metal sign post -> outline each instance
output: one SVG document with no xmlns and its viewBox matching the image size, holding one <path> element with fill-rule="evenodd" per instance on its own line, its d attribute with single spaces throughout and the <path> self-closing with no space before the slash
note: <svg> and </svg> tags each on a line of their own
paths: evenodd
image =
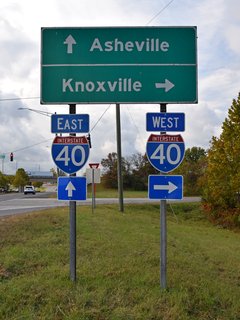
<svg viewBox="0 0 240 320">
<path fill-rule="evenodd" d="M 161 200 L 160 203 L 160 225 L 161 229 L 160 234 L 160 260 L 160 282 L 161 288 L 166 289 L 167 285 L 167 232 L 166 213 L 167 209 L 166 207 L 167 203 L 166 200 Z"/>
<path fill-rule="evenodd" d="M 116 118 L 117 144 L 117 155 L 118 163 L 117 161 L 118 177 L 118 185 L 119 203 L 119 211 L 124 212 L 123 192 L 123 188 L 122 169 L 122 161 L 121 142 L 121 131 L 120 112 L 120 105 L 118 104 L 116 104 Z"/>
<path fill-rule="evenodd" d="M 98 169 L 100 163 L 89 163 L 90 169 L 87 169 L 86 171 L 86 175 L 88 183 L 91 183 L 92 187 L 92 212 L 93 214 L 95 207 L 96 209 L 96 183 L 100 183 L 100 169 Z"/>
<path fill-rule="evenodd" d="M 76 201 L 69 201 L 69 205 L 70 223 L 70 279 L 75 282 L 76 282 Z M 76 114 L 76 104 L 70 104 L 69 107 L 69 114 Z M 74 174 L 70 174 L 70 176 L 76 176 L 76 173 L 72 173 Z M 72 136 L 76 136 L 76 134 L 71 134 Z"/>
<path fill-rule="evenodd" d="M 95 189 L 94 174 L 94 168 L 92 168 L 92 213 L 94 212 L 95 206 Z"/>
<path fill-rule="evenodd" d="M 91 172 L 91 176 L 90 178 L 92 186 L 92 214 L 93 212 L 96 207 L 96 189 L 95 178 L 97 178 L 97 182 L 99 179 L 98 180 L 98 175 L 97 173 L 97 177 L 95 177 L 95 169 L 96 171 L 99 166 L 99 163 L 89 163 L 90 168 Z M 100 181 L 98 182 L 99 184 L 100 182 Z M 86 173 L 87 175 L 87 172 Z M 100 176 L 99 177 L 100 179 Z"/>
<path fill-rule="evenodd" d="M 167 204 L 166 200 L 161 200 L 160 203 L 160 285 L 162 289 L 166 289 L 167 285 L 167 226 L 166 217 L 167 207 L 166 209 Z M 166 113 L 167 111 L 167 105 L 165 104 L 160 104 L 160 112 L 162 112 Z M 167 132 L 161 132 L 161 134 L 165 134 Z"/>
</svg>

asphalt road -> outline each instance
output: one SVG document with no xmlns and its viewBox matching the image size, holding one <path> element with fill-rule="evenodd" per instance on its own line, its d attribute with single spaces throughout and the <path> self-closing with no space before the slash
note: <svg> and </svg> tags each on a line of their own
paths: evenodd
<svg viewBox="0 0 240 320">
<path fill-rule="evenodd" d="M 25 195 L 20 193 L 0 194 L 0 217 L 30 212 L 44 209 L 70 205 L 68 201 L 60 201 L 55 198 L 48 198 L 52 194 L 49 192 L 44 193 L 38 193 L 35 195 Z M 150 200 L 147 198 L 125 198 L 124 201 L 125 204 L 132 203 L 140 204 L 154 202 L 158 202 L 155 200 Z M 101 204 L 109 204 L 118 203 L 118 199 L 114 198 L 96 198 L 96 205 Z M 200 197 L 186 197 L 182 200 L 176 202 L 197 202 L 201 200 Z M 77 202 L 77 205 L 92 205 L 92 199 L 88 199 L 85 201 Z"/>
</svg>

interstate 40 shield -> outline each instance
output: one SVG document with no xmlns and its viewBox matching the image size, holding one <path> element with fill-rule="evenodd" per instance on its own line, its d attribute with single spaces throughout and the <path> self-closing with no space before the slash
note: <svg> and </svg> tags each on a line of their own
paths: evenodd
<svg viewBox="0 0 240 320">
<path fill-rule="evenodd" d="M 149 138 L 148 138 L 146 150 L 148 159 L 152 166 L 158 170 L 165 173 L 170 172 L 177 168 L 181 163 L 184 157 L 185 151 L 185 146 L 183 138 L 180 134 L 176 135 L 170 135 L 166 134 L 158 135 L 151 134 Z"/>
<path fill-rule="evenodd" d="M 86 163 L 88 159 L 89 155 L 89 150 L 90 150 L 88 141 L 85 136 L 80 137 L 74 136 L 66 136 L 64 137 L 56 136 L 53 142 L 52 147 L 52 157 L 57 167 L 66 173 L 71 174 L 76 172 L 80 170 Z"/>
</svg>

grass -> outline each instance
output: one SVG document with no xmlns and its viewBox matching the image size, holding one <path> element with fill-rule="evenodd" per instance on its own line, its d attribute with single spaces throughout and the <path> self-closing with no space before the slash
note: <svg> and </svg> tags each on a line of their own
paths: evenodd
<svg viewBox="0 0 240 320">
<path fill-rule="evenodd" d="M 153 320 L 210 319 L 227 320 L 240 319 L 240 253 L 239 248 L 240 234 L 214 227 L 207 222 L 202 214 L 198 204 L 177 204 L 168 206 L 168 290 L 161 290 L 159 284 L 159 205 L 126 205 L 124 214 L 120 213 L 115 205 L 97 206 L 93 215 L 90 207 L 77 207 L 77 281 L 74 285 L 69 279 L 69 216 L 67 208 L 61 208 L 25 215 L 0 219 L 0 319 L 24 320 L 35 319 L 103 320 L 107 319 L 116 320 Z"/>
<path fill-rule="evenodd" d="M 101 184 L 96 184 L 96 198 L 118 198 L 118 189 L 107 189 Z M 124 190 L 123 192 L 123 196 L 126 198 L 144 198 L 148 197 L 148 192 L 146 191 L 140 191 L 128 190 Z M 90 184 L 88 187 L 88 198 L 91 198 L 92 196 L 92 187 Z"/>
<path fill-rule="evenodd" d="M 103 188 L 96 186 L 96 198 L 118 198 L 118 190 L 116 189 L 109 189 Z M 124 190 L 123 193 L 124 198 L 147 198 L 148 196 L 148 195 L 147 191 L 140 191 L 128 190 Z M 88 198 L 91 198 L 92 196 L 92 188 L 90 185 L 88 188 Z"/>
</svg>

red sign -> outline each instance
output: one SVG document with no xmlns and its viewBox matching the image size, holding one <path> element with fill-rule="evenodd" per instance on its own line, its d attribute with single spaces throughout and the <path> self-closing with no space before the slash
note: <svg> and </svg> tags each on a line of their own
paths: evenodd
<svg viewBox="0 0 240 320">
<path fill-rule="evenodd" d="M 65 145 L 74 144 L 88 144 L 88 141 L 86 137 L 84 136 L 79 137 L 75 136 L 66 136 L 64 137 L 60 136 L 56 136 L 54 140 L 53 139 L 53 144 L 67 144 Z"/>
<path fill-rule="evenodd" d="M 98 163 L 89 163 L 90 168 L 95 169 L 97 169 L 98 168 L 100 164 Z"/>
<path fill-rule="evenodd" d="M 180 142 L 184 142 L 182 136 L 180 134 L 176 135 L 171 135 L 165 134 L 157 135 L 151 134 L 148 140 L 148 142 L 156 142 L 169 143 Z"/>
</svg>

